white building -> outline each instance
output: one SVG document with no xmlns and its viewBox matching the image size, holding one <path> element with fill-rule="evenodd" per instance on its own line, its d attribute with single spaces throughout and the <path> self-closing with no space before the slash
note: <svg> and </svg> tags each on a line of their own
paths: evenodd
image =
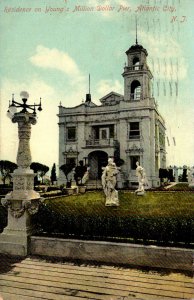
<svg viewBox="0 0 194 300">
<path fill-rule="evenodd" d="M 137 178 L 135 174 L 136 164 L 136 160 L 144 167 L 149 182 L 151 186 L 159 186 L 158 169 L 166 167 L 165 134 L 165 123 L 158 110 L 155 100 L 151 94 L 151 81 L 153 77 L 146 60 L 148 54 L 146 49 L 136 43 L 126 51 L 128 62 L 124 69 L 123 75 L 124 81 L 124 96 L 115 92 L 111 92 L 100 99 L 101 104 L 99 107 L 91 101 L 91 95 L 87 93 L 85 102 L 75 107 L 67 108 L 59 105 L 59 166 L 74 160 L 76 164 L 82 159 L 90 168 L 90 179 L 100 179 L 101 173 L 101 168 L 107 164 L 108 157 L 119 157 L 125 161 L 121 167 L 124 186 L 132 187 L 137 184 Z M 59 178 L 59 182 L 64 182 L 64 176 L 61 171 Z"/>
</svg>

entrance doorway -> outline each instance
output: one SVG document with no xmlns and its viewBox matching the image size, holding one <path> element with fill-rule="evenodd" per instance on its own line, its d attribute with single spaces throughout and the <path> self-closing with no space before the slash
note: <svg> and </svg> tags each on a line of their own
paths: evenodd
<svg viewBox="0 0 194 300">
<path fill-rule="evenodd" d="M 90 169 L 89 173 L 90 175 L 90 179 L 101 179 L 102 171 L 102 167 L 104 167 L 107 165 L 108 161 L 108 155 L 106 152 L 102 151 L 92 151 L 88 156 L 88 162 Z"/>
</svg>

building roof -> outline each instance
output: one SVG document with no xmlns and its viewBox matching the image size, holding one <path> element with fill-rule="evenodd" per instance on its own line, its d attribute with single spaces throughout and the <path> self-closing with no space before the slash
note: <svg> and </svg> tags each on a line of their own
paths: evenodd
<svg viewBox="0 0 194 300">
<path fill-rule="evenodd" d="M 119 102 L 119 101 L 123 100 L 124 96 L 118 93 L 111 91 L 113 92 L 111 92 L 99 99 L 102 104 L 104 104 L 108 102 L 110 103 L 108 104 L 115 104 L 115 102 Z"/>
<path fill-rule="evenodd" d="M 137 44 L 133 45 L 126 51 L 127 56 L 129 53 L 135 52 L 139 51 L 137 52 L 143 51 L 146 55 L 147 56 L 148 55 L 147 51 L 142 45 Z"/>
</svg>

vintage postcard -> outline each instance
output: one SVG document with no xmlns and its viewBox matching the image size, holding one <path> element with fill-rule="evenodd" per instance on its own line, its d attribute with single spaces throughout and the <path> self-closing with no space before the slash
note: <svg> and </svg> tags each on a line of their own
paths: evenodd
<svg viewBox="0 0 194 300">
<path fill-rule="evenodd" d="M 93 102 L 100 106 L 100 99 L 112 91 L 124 95 L 124 80 L 122 74 L 127 63 L 127 56 L 125 52 L 136 42 L 136 19 L 137 21 L 137 36 L 138 44 L 143 46 L 148 52 L 147 63 L 153 75 L 150 89 L 166 125 L 166 136 L 167 166 L 174 165 L 181 166 L 185 165 L 192 166 L 194 162 L 193 115 L 193 98 L 191 89 L 193 80 L 192 68 L 193 38 L 192 32 L 193 18 L 192 13 L 193 1 L 171 0 L 108 0 L 80 0 L 42 0 L 38 1 L 22 0 L 1 0 L 1 6 L 1 131 L 1 159 L 6 158 L 15 162 L 17 148 L 16 144 L 17 136 L 16 126 L 10 122 L 6 115 L 8 105 L 13 93 L 15 101 L 20 100 L 20 92 L 26 90 L 30 94 L 29 103 L 38 102 L 41 96 L 43 110 L 39 116 L 37 124 L 32 131 L 32 153 L 34 161 L 40 161 L 50 166 L 55 162 L 58 166 L 58 106 L 72 107 L 81 104 L 89 90 L 88 77 L 90 73 L 90 91 Z"/>
<path fill-rule="evenodd" d="M 160 273 L 144 273 L 140 270 L 116 268 L 117 264 L 163 268 L 169 267 L 177 272 L 191 272 L 193 258 L 192 217 L 194 173 L 194 98 L 192 90 L 194 82 L 193 0 L 0 0 L 0 51 L 1 73 L 0 102 L 0 196 L 3 200 L 0 206 L 0 218 L 6 219 L 4 206 L 8 208 L 8 229 L 4 230 L 5 222 L 0 220 L 0 251 L 3 255 L 0 273 L 0 300 L 22 299 L 108 299 L 167 299 L 192 299 L 192 278 L 182 274 L 165 274 L 162 281 Z M 73 200 L 46 200 L 33 220 L 41 232 L 40 236 L 34 235 L 29 246 L 30 219 L 38 207 L 30 201 L 36 199 L 37 192 L 46 197 L 66 196 L 71 194 Z M 40 260 L 36 257 L 28 257 L 24 261 L 14 256 L 30 254 L 37 255 L 46 255 L 80 260 L 78 264 L 59 263 Z M 154 249 L 160 246 L 168 247 L 173 243 L 184 252 L 163 249 L 155 254 Z M 6 169 L 4 160 L 16 164 L 18 168 L 13 175 Z M 90 260 L 91 254 L 91 260 L 101 264 L 111 263 L 111 266 L 83 266 L 83 262 Z M 33 170 L 37 174 L 34 191 L 34 179 L 29 170 L 31 162 L 35 163 Z M 6 196 L 6 189 L 13 180 L 13 193 Z M 133 247 L 125 249 L 125 242 L 130 243 L 131 238 Z M 60 234 L 67 238 L 75 238 L 65 241 L 59 238 Z M 49 168 L 41 171 L 37 163 Z M 4 254 L 15 254 L 6 260 Z M 50 239 L 55 232 L 55 245 Z M 111 245 L 116 237 L 117 246 Z M 123 239 L 119 249 L 119 239 Z M 143 249 L 146 243 L 150 248 Z M 23 236 L 17 234 L 25 232 Z"/>
</svg>

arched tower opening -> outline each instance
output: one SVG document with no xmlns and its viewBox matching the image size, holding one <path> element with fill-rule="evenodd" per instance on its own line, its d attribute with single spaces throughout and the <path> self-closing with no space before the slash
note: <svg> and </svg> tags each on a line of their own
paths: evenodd
<svg viewBox="0 0 194 300">
<path fill-rule="evenodd" d="M 131 100 L 140 100 L 141 98 L 141 85 L 139 81 L 138 80 L 134 80 L 131 84 Z"/>
<path fill-rule="evenodd" d="M 134 57 L 133 60 L 133 69 L 135 70 L 139 70 L 140 66 L 140 61 L 138 57 Z"/>
</svg>

